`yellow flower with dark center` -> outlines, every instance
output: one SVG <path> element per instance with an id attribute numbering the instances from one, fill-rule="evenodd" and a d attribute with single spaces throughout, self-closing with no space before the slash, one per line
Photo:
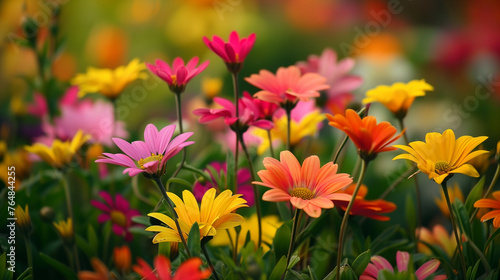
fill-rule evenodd
<path id="1" fill-rule="evenodd" d="M 141 71 L 146 69 L 145 64 L 140 62 L 137 58 L 131 61 L 128 65 L 118 67 L 114 70 L 108 69 L 100 69 L 89 67 L 86 73 L 82 74 L 77 74 L 77 76 L 71 80 L 71 84 L 79 86 L 79 97 L 82 97 L 89 93 L 99 93 L 113 100 L 117 98 L 122 92 L 126 86 L 138 79 L 145 79 L 148 77 L 146 73 Z"/>
<path id="2" fill-rule="evenodd" d="M 449 197 L 451 202 L 455 201 L 455 199 L 459 199 L 463 204 L 464 200 L 463 194 L 457 183 L 454 183 L 453 186 L 448 188 Z M 443 214 L 448 217 L 450 215 L 448 206 L 443 191 L 441 190 L 441 199 L 435 198 L 435 202 Z"/>
<path id="3" fill-rule="evenodd" d="M 53 222 L 53 224 L 59 234 L 64 241 L 68 243 L 72 243 L 74 235 L 73 227 L 73 223 L 71 218 L 69 218 L 65 221 L 60 221 L 59 223 Z"/>
<path id="4" fill-rule="evenodd" d="M 382 85 L 368 91 L 367 90 L 366 97 L 361 101 L 365 104 L 375 102 L 379 102 L 389 109 L 397 118 L 404 118 L 409 108 L 412 104 L 415 98 L 419 96 L 425 96 L 425 91 L 431 91 L 435 89 L 423 80 L 413 80 L 406 84 L 402 83 L 395 83 L 390 86 Z"/>
<path id="5" fill-rule="evenodd" d="M 461 173 L 473 177 L 479 177 L 479 173 L 472 165 L 467 163 L 472 159 L 484 154 L 489 152 L 484 150 L 471 151 L 488 138 L 485 136 L 477 137 L 465 136 L 455 139 L 455 134 L 450 128 L 442 134 L 434 132 L 426 134 L 426 142 L 418 141 L 409 143 L 409 146 L 403 145 L 394 145 L 394 147 L 401 149 L 409 154 L 400 154 L 392 160 L 403 159 L 411 160 L 416 163 L 419 170 L 426 174 L 437 183 L 440 184 L 449 176 L 456 173 Z"/>
<path id="6" fill-rule="evenodd" d="M 202 198 L 201 207 L 199 207 L 194 195 L 188 190 L 183 191 L 183 200 L 173 193 L 167 192 L 168 197 L 172 200 L 176 207 L 174 209 L 178 216 L 178 221 L 185 239 L 187 240 L 189 231 L 194 223 L 198 223 L 201 238 L 208 236 L 215 236 L 219 230 L 233 228 L 240 225 L 244 222 L 244 218 L 240 215 L 232 212 L 241 207 L 247 207 L 246 200 L 240 198 L 240 194 L 235 195 L 229 190 L 224 191 L 216 197 L 216 189 L 212 188 L 207 191 Z M 153 239 L 153 243 L 166 242 L 181 242 L 179 232 L 173 219 L 161 213 L 150 213 L 149 216 L 159 220 L 167 226 L 151 226 L 145 229 L 148 231 L 158 232 Z"/>
<path id="7" fill-rule="evenodd" d="M 69 143 L 69 141 L 61 141 L 57 139 L 53 141 L 52 145 L 49 147 L 44 144 L 40 143 L 36 143 L 31 146 L 25 146 L 25 148 L 28 152 L 33 153 L 37 155 L 44 161 L 56 168 L 60 168 L 67 164 L 71 162 L 78 151 L 83 144 L 90 139 L 90 135 L 84 135 L 80 129 Z"/>

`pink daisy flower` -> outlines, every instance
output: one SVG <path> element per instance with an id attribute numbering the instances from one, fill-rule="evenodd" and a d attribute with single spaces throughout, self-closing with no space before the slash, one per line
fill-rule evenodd
<path id="1" fill-rule="evenodd" d="M 155 65 L 147 63 L 145 64 L 151 72 L 162 79 L 168 84 L 171 91 L 177 94 L 184 92 L 186 86 L 189 81 L 194 77 L 202 72 L 208 65 L 210 61 L 205 61 L 197 67 L 199 61 L 198 57 L 193 57 L 186 65 L 181 57 L 176 57 L 173 61 L 171 68 L 168 63 L 160 59 L 155 60 Z"/>
<path id="2" fill-rule="evenodd" d="M 133 176 L 144 172 L 146 176 L 152 175 L 160 177 L 164 174 L 167 161 L 181 151 L 185 147 L 194 143 L 193 141 L 185 141 L 194 133 L 190 132 L 180 134 L 171 141 L 175 128 L 173 124 L 165 127 L 160 131 L 152 124 L 148 124 L 145 129 L 144 136 L 145 141 L 135 141 L 131 143 L 119 138 L 113 138 L 114 143 L 126 154 L 117 153 L 119 154 L 103 153 L 104 157 L 95 161 L 100 162 L 114 164 L 127 167 L 123 172 Z"/>
<path id="3" fill-rule="evenodd" d="M 225 42 L 218 36 L 213 36 L 212 41 L 211 41 L 206 37 L 203 38 L 205 45 L 216 54 L 223 59 L 227 67 L 230 72 L 235 73 L 239 72 L 246 57 L 250 51 L 253 47 L 255 42 L 255 34 L 253 33 L 247 37 L 240 40 L 239 34 L 235 31 L 232 31 L 229 37 L 229 42 Z"/>
<path id="4" fill-rule="evenodd" d="M 320 96 L 319 90 L 324 90 L 330 88 L 326 83 L 327 79 L 317 73 L 307 73 L 302 75 L 299 68 L 295 66 L 290 66 L 286 68 L 282 67 L 278 68 L 276 75 L 272 74 L 270 71 L 262 70 L 258 74 L 254 74 L 244 79 L 249 83 L 261 89 L 261 91 L 257 92 L 254 96 L 265 101 L 280 104 L 288 102 L 295 104 L 298 100 L 307 101 L 311 98 Z"/>
<path id="5" fill-rule="evenodd" d="M 139 211 L 134 209 L 130 209 L 129 203 L 124 197 L 119 194 L 116 194 L 114 199 L 114 201 L 109 193 L 105 191 L 102 191 L 98 193 L 105 202 L 105 203 L 96 200 L 92 200 L 90 204 L 104 212 L 98 216 L 98 223 L 104 223 L 111 220 L 112 226 L 112 230 L 116 235 L 124 237 L 127 242 L 131 241 L 133 237 L 130 231 L 129 232 L 130 227 L 135 224 L 131 221 L 132 217 L 140 215 Z"/>
<path id="6" fill-rule="evenodd" d="M 302 209 L 311 217 L 316 218 L 320 216 L 322 208 L 327 209 L 334 207 L 332 200 L 339 200 L 350 201 L 352 196 L 341 192 L 342 188 L 352 183 L 352 179 L 349 174 L 341 173 L 337 174 L 338 165 L 330 162 L 320 168 L 320 159 L 316 156 L 311 156 L 305 159 L 302 166 L 291 152 L 287 151 L 280 152 L 280 161 L 270 157 L 264 159 L 263 164 L 266 169 L 257 173 L 263 182 L 252 182 L 256 184 L 271 188 L 271 190 L 266 191 L 262 198 L 265 201 L 279 202 L 284 201 L 289 201 L 295 208 Z"/>

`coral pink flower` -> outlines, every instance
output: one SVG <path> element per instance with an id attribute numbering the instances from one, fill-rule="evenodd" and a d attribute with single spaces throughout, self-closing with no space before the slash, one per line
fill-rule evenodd
<path id="1" fill-rule="evenodd" d="M 227 67 L 230 72 L 235 73 L 239 72 L 246 57 L 250 51 L 253 47 L 255 42 L 255 34 L 253 33 L 247 37 L 240 40 L 239 34 L 235 31 L 232 31 L 229 37 L 229 42 L 224 42 L 221 38 L 217 36 L 213 36 L 212 41 L 211 41 L 206 37 L 203 38 L 205 45 L 216 54 L 223 59 Z"/>
<path id="2" fill-rule="evenodd" d="M 184 92 L 186 86 L 189 81 L 194 77 L 202 72 L 208 65 L 210 61 L 205 61 L 197 67 L 198 61 L 199 61 L 198 57 L 193 57 L 186 65 L 181 57 L 176 57 L 173 61 L 171 68 L 168 63 L 160 59 L 156 60 L 154 65 L 146 63 L 146 65 L 150 71 L 163 80 L 168 84 L 171 91 L 177 94 Z"/>
<path id="3" fill-rule="evenodd" d="M 251 186 L 250 182 L 251 176 L 250 171 L 246 168 L 240 168 L 239 167 L 237 177 L 238 188 L 235 194 L 242 194 L 242 198 L 246 200 L 249 207 L 254 205 L 255 201 L 252 184 Z M 197 181 L 193 187 L 193 193 L 197 201 L 201 202 L 204 194 L 211 188 L 218 188 L 215 182 L 214 174 L 211 174 L 212 181 L 208 181 L 203 183 Z M 227 167 L 226 163 L 214 162 L 209 165 L 217 172 L 217 175 L 219 175 L 221 171 L 227 174 Z M 219 192 L 224 190 L 219 190 Z"/>
<path id="4" fill-rule="evenodd" d="M 391 264 L 384 258 L 380 256 L 372 256 L 371 261 L 359 279 L 362 280 L 374 280 L 378 279 L 379 271 L 384 270 L 390 271 L 394 275 L 394 270 Z M 435 272 L 438 268 L 440 264 L 439 260 L 433 259 L 423 264 L 420 268 L 415 271 L 415 275 L 418 280 L 422 280 L 426 279 Z M 402 273 L 408 271 L 408 263 L 410 259 L 410 255 L 406 252 L 398 251 L 396 255 L 397 269 L 398 267 L 398 273 Z M 435 280 L 442 280 L 447 279 L 446 275 L 438 275 L 433 278 Z"/>
<path id="5" fill-rule="evenodd" d="M 381 221 L 387 221 L 391 219 L 386 216 L 380 215 L 393 212 L 398 207 L 394 203 L 380 199 L 374 200 L 366 200 L 365 197 L 368 192 L 368 188 L 364 185 L 361 185 L 349 215 L 358 216 L 362 216 L 373 219 Z M 340 206 L 342 210 L 346 211 L 349 201 L 333 201 Z M 356 184 L 352 184 L 343 191 L 348 194 L 352 195 L 355 189 Z"/>
<path id="6" fill-rule="evenodd" d="M 360 87 L 362 83 L 362 79 L 360 77 L 348 74 L 354 66 L 354 59 L 350 58 L 343 59 L 337 62 L 337 54 L 331 49 L 325 49 L 322 53 L 320 57 L 313 55 L 309 56 L 307 62 L 298 62 L 297 65 L 301 70 L 302 73 L 318 73 L 327 79 L 326 83 L 331 87 L 326 92 L 327 103 L 326 105 L 332 113 L 340 113 L 345 111 L 347 105 L 353 98 L 352 91 Z"/>
<path id="7" fill-rule="evenodd" d="M 133 224 L 131 219 L 132 217 L 140 215 L 139 211 L 130 208 L 129 202 L 125 198 L 119 194 L 116 194 L 114 199 L 114 201 L 109 193 L 105 191 L 98 192 L 99 194 L 104 200 L 106 204 L 96 200 L 92 200 L 91 204 L 104 212 L 98 216 L 98 223 L 104 223 L 107 221 L 111 221 L 112 225 L 112 230 L 116 235 L 124 237 L 127 242 L 131 241 L 133 237 L 129 229 Z"/>
<path id="8" fill-rule="evenodd" d="M 224 118 L 226 124 L 230 126 L 233 130 L 238 131 L 245 132 L 250 125 L 264 129 L 270 129 L 274 126 L 270 120 L 260 119 L 261 113 L 255 99 L 245 92 L 243 97 L 239 99 L 239 108 L 240 116 L 236 118 L 236 107 L 232 102 L 226 99 L 217 97 L 213 100 L 224 108 L 218 109 L 213 109 L 203 108 L 194 110 L 193 114 L 200 116 L 199 122 L 204 123 L 212 121 L 218 118 Z"/>
<path id="9" fill-rule="evenodd" d="M 249 83 L 261 89 L 261 91 L 257 92 L 254 96 L 265 101 L 281 104 L 288 102 L 295 104 L 298 100 L 307 101 L 313 97 L 319 97 L 320 93 L 317 91 L 328 89 L 329 85 L 325 84 L 327 78 L 315 73 L 307 73 L 302 75 L 299 68 L 295 66 L 290 66 L 286 68 L 280 67 L 275 75 L 266 70 L 261 70 L 258 74 L 254 74 L 244 79 Z"/>
<path id="10" fill-rule="evenodd" d="M 159 255 L 155 258 L 154 263 L 155 269 L 152 269 L 143 259 L 139 258 L 137 261 L 139 265 L 134 265 L 133 269 L 142 279 L 153 280 L 196 280 L 207 279 L 211 274 L 210 270 L 206 269 L 201 271 L 200 267 L 203 263 L 201 259 L 197 257 L 189 259 L 183 262 L 178 268 L 173 277 L 171 277 L 171 273 L 172 274 L 170 261 L 163 255 Z"/>
<path id="11" fill-rule="evenodd" d="M 284 151 L 280 153 L 280 161 L 270 157 L 264 159 L 263 164 L 266 169 L 257 172 L 262 181 L 253 183 L 271 188 L 261 197 L 265 201 L 270 201 L 274 202 L 289 201 L 295 208 L 302 209 L 310 216 L 316 218 L 320 216 L 322 208 L 328 209 L 334 207 L 332 200 L 339 200 L 350 201 L 352 196 L 339 191 L 343 188 L 353 182 L 348 174 L 343 173 L 337 174 L 338 165 L 330 162 L 320 168 L 320 159 L 316 156 L 310 156 L 304 160 L 302 167 L 294 155 L 288 151 Z"/>
<path id="12" fill-rule="evenodd" d="M 152 124 L 148 124 L 145 129 L 144 136 L 145 141 L 135 141 L 131 143 L 119 138 L 112 138 L 115 143 L 125 154 L 120 154 L 103 153 L 104 157 L 95 161 L 100 162 L 114 164 L 127 167 L 123 172 L 133 176 L 145 172 L 146 176 L 152 175 L 160 177 L 164 174 L 167 160 L 179 153 L 183 148 L 194 143 L 191 141 L 185 141 L 194 133 L 190 132 L 180 134 L 171 141 L 175 128 L 173 124 L 165 127 L 160 131 Z"/>

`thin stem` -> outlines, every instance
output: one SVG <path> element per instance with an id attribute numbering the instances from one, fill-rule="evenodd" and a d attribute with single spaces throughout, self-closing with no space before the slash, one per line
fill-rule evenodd
<path id="1" fill-rule="evenodd" d="M 300 209 L 296 209 L 295 211 L 294 220 L 292 227 L 291 236 L 288 253 L 287 254 L 287 260 L 286 264 L 288 268 L 294 249 L 295 238 L 297 233 L 297 229 L 299 224 L 299 217 Z M 287 269 L 286 269 L 281 278 L 282 279 L 284 279 L 285 275 L 286 275 Z"/>
<path id="2" fill-rule="evenodd" d="M 379 198 L 379 199 L 383 199 L 393 191 L 397 185 L 398 185 L 405 179 L 413 173 L 414 173 L 415 169 L 416 169 L 415 166 L 411 166 L 413 167 L 410 167 L 399 177 L 393 182 Z"/>
<path id="3" fill-rule="evenodd" d="M 176 109 L 179 126 L 179 129 L 181 135 L 183 132 L 182 115 L 181 96 L 180 97 L 181 93 L 175 93 L 176 105 Z M 187 155 L 186 147 L 182 149 L 183 151 L 181 162 L 180 164 L 172 176 L 172 177 L 176 177 L 180 171 L 186 159 L 186 153 Z"/>
<path id="4" fill-rule="evenodd" d="M 189 257 L 191 258 L 191 254 L 188 247 L 179 223 L 178 220 L 178 216 L 174 209 L 174 208 L 171 202 L 166 193 L 165 187 L 163 185 L 159 177 L 155 176 L 153 179 L 157 185 L 160 190 L 161 194 L 162 194 L 164 199 L 172 212 L 174 217 L 174 221 L 176 225 L 180 238 L 186 250 Z"/>
<path id="5" fill-rule="evenodd" d="M 471 246 L 471 247 L 476 253 L 479 257 L 484 266 L 486 271 L 486 275 L 489 275 L 491 272 L 491 267 L 488 262 L 486 258 L 486 257 L 472 240 L 471 238 L 464 233 L 465 236 L 468 241 L 467 244 Z"/>
<path id="6" fill-rule="evenodd" d="M 72 249 L 75 261 L 76 266 L 76 270 L 79 271 L 80 271 L 79 257 L 78 254 L 76 242 L 75 242 Z"/>
<path id="7" fill-rule="evenodd" d="M 461 261 L 463 275 L 465 276 L 466 274 L 466 265 L 461 246 L 461 242 L 458 234 L 458 230 L 455 218 L 451 204 L 448 193 L 446 178 L 445 181 L 443 181 L 441 185 L 443 190 L 448 207 L 449 208 L 450 216 L 456 241 Z"/>
<path id="8" fill-rule="evenodd" d="M 286 146 L 288 151 L 291 151 L 291 109 L 287 107 L 289 106 L 287 105 L 286 111 L 287 117 L 287 139 Z"/>
<path id="9" fill-rule="evenodd" d="M 494 187 L 500 176 L 500 164 L 498 164 L 493 178 L 486 192 L 482 198 L 487 198 L 491 193 Z M 475 208 L 475 209 L 470 219 L 471 224 L 477 214 L 479 210 L 479 208 Z"/>
<path id="10" fill-rule="evenodd" d="M 239 121 L 239 84 L 238 73 L 236 72 L 231 72 L 232 74 L 233 88 L 234 96 L 235 112 L 235 116 Z M 238 188 L 237 179 L 238 167 L 239 149 L 238 132 L 235 132 L 236 135 L 235 152 L 234 179 L 234 191 L 236 194 Z"/>
<path id="11" fill-rule="evenodd" d="M 271 129 L 267 130 L 269 145 L 270 145 L 270 149 L 271 157 L 275 158 L 274 157 L 274 152 L 272 143 L 272 139 L 271 130 L 269 130 Z"/>
<path id="12" fill-rule="evenodd" d="M 257 248 L 261 247 L 262 239 L 262 218 L 260 202 L 260 197 L 257 185 L 252 184 L 254 193 L 254 197 L 257 214 L 258 220 L 258 239 Z M 246 157 L 248 162 L 251 175 L 251 178 L 252 182 L 256 181 L 255 176 L 253 164 L 253 162 L 247 148 L 242 135 L 240 135 L 239 138 L 241 145 Z"/>
<path id="13" fill-rule="evenodd" d="M 339 280 L 341 272 L 340 266 L 342 258 L 343 248 L 344 239 L 347 228 L 347 224 L 351 209 L 352 209 L 355 199 L 357 195 L 366 173 L 368 162 L 363 160 L 361 164 L 361 172 L 351 199 L 348 205 L 343 218 L 341 225 L 338 244 L 337 265 L 336 263 L 337 271 L 337 275 L 336 279 Z"/>
<path id="14" fill-rule="evenodd" d="M 336 164 L 341 152 L 348 140 L 348 136 L 346 135 L 342 141 L 333 158 L 333 163 Z"/>
<path id="15" fill-rule="evenodd" d="M 185 164 L 181 167 L 187 170 L 191 171 L 200 175 L 206 180 L 209 181 L 211 180 L 211 177 L 204 171 L 200 169 L 194 167 L 186 163 L 183 163 Z"/>
<path id="16" fill-rule="evenodd" d="M 28 234 L 28 233 L 24 234 L 23 235 L 26 246 L 27 256 L 28 262 L 28 266 L 32 268 L 31 275 L 33 280 L 34 278 L 35 280 L 33 273 L 34 275 L 33 259 L 32 254 L 32 250 L 30 238 Z"/>
<path id="17" fill-rule="evenodd" d="M 61 178 L 63 185 L 65 193 L 65 197 L 67 206 L 68 217 L 72 220 L 71 226 L 72 226 L 71 230 L 74 234 L 75 231 L 74 229 L 75 227 L 75 220 L 73 214 L 71 203 L 71 195 L 69 186 L 65 177 L 62 173 Z M 68 248 L 71 253 L 71 250 L 74 257 L 75 267 L 76 271 L 80 271 L 78 254 L 76 248 L 76 244 L 74 244 L 72 249 Z"/>
<path id="18" fill-rule="evenodd" d="M 232 255 L 233 259 L 233 262 L 236 264 L 237 255 L 236 250 L 236 246 L 237 246 L 234 242 L 233 244 L 233 240 L 231 236 L 230 231 L 229 229 L 226 229 L 226 231 L 228 238 L 230 242 L 231 248 L 233 251 Z"/>
<path id="19" fill-rule="evenodd" d="M 213 275 L 216 280 L 220 280 L 220 279 L 217 274 L 214 268 L 213 263 L 212 263 L 208 253 L 206 249 L 206 246 L 202 241 L 201 248 L 209 266 L 210 270 L 211 270 Z"/>

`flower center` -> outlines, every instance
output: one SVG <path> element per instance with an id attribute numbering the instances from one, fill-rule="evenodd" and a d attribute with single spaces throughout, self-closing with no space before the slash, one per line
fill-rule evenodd
<path id="1" fill-rule="evenodd" d="M 162 154 L 158 155 L 152 153 L 151 156 L 143 159 L 141 158 L 138 162 L 140 166 L 140 168 L 144 170 L 145 169 L 144 164 L 149 163 L 147 162 L 157 161 L 161 161 L 163 157 L 163 155 Z"/>
<path id="2" fill-rule="evenodd" d="M 238 64 L 239 60 L 239 55 L 237 52 L 235 55 L 235 60 Z"/>
<path id="3" fill-rule="evenodd" d="M 301 187 L 299 188 L 294 188 L 291 193 L 290 195 L 293 197 L 297 197 L 301 198 L 305 200 L 310 200 L 314 198 L 314 193 L 310 190 L 306 188 Z"/>
<path id="4" fill-rule="evenodd" d="M 447 173 L 450 171 L 451 167 L 447 162 L 441 161 L 439 161 L 435 163 L 435 172 L 440 175 Z"/>
<path id="5" fill-rule="evenodd" d="M 177 85 L 177 79 L 176 75 L 171 75 L 172 83 L 173 85 Z"/>
<path id="6" fill-rule="evenodd" d="M 111 216 L 111 220 L 113 224 L 117 224 L 124 227 L 125 226 L 126 226 L 127 221 L 125 215 L 121 212 L 116 210 L 112 210 L 110 216 Z"/>

